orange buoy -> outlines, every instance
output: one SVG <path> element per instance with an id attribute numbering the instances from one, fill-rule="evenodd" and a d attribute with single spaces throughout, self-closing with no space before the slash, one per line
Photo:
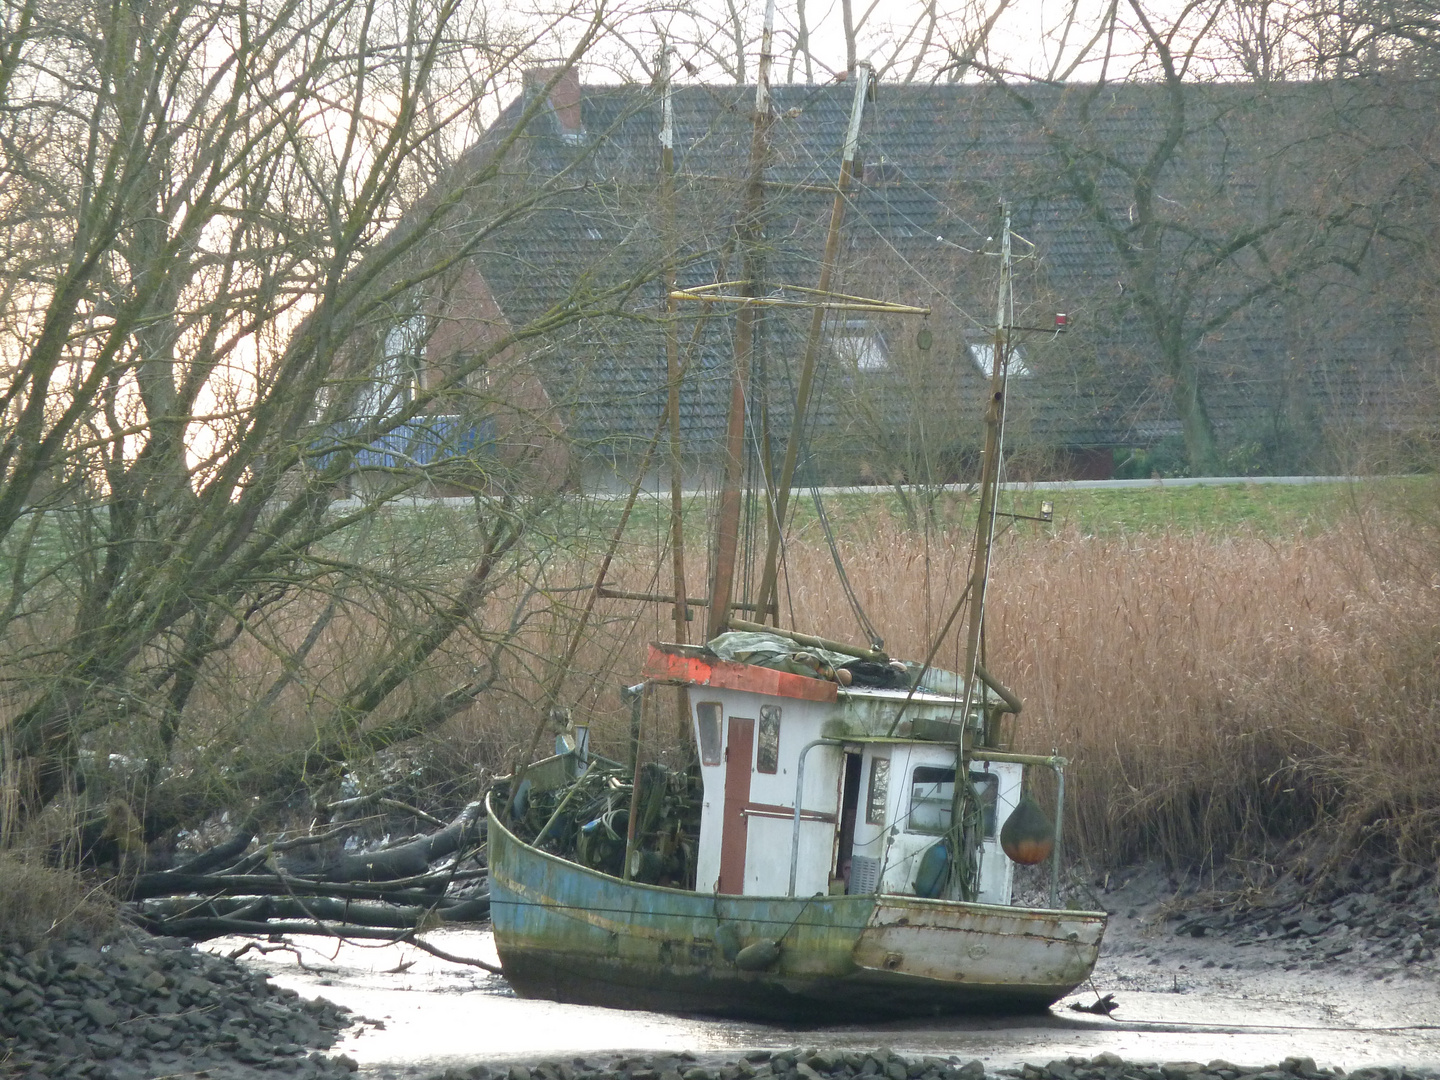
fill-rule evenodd
<path id="1" fill-rule="evenodd" d="M 1007 819 L 1000 833 L 1001 846 L 1007 856 L 1017 864 L 1032 865 L 1040 863 L 1049 858 L 1054 849 L 1055 833 L 1053 824 L 1029 794 L 1025 792 L 1017 806 Z"/>

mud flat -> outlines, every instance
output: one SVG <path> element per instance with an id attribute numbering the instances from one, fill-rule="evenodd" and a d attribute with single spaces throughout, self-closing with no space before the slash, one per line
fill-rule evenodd
<path id="1" fill-rule="evenodd" d="M 1440 980 L 1435 955 L 1440 916 L 1433 878 L 1406 869 L 1337 893 L 1284 885 L 1239 905 L 1225 892 L 1202 893 L 1151 868 L 1099 880 L 1085 901 L 1111 911 L 1111 926 L 1092 982 L 1044 1015 L 793 1029 L 520 1000 L 497 975 L 441 961 L 411 946 L 301 936 L 282 942 L 219 938 L 196 950 L 177 940 L 130 935 L 103 946 L 72 941 L 25 952 L 14 946 L 0 947 L 0 1075 L 121 1080 L 180 1075 L 205 1080 L 256 1080 L 268 1076 L 341 1077 L 355 1070 L 374 1080 L 1031 1080 L 1333 1080 L 1343 1069 L 1361 1080 L 1414 1080 L 1440 1067 Z M 491 937 L 480 928 L 431 931 L 426 940 L 449 952 L 495 962 Z M 1113 1015 L 1085 1011 L 1107 995 L 1114 995 Z M 225 956 L 246 948 L 238 965 Z"/>
<path id="2" fill-rule="evenodd" d="M 319 950 L 271 954 L 254 962 L 303 995 L 322 993 L 385 1025 L 350 1032 L 338 1046 L 371 1075 L 413 1078 L 455 1069 L 625 1054 L 688 1053 L 709 1061 L 751 1050 L 820 1046 L 861 1053 L 883 1046 L 919 1058 L 978 1060 L 986 1071 L 1114 1054 L 1128 1061 L 1274 1063 L 1294 1056 L 1349 1070 L 1398 1065 L 1422 1069 L 1440 1066 L 1440 987 L 1433 943 L 1440 940 L 1440 909 L 1434 876 L 1410 867 L 1372 875 L 1343 888 L 1313 889 L 1297 876 L 1237 903 L 1238 885 L 1178 879 L 1150 865 L 1079 882 L 1073 900 L 1110 911 L 1111 923 L 1093 980 L 1044 1016 L 938 1020 L 800 1030 L 527 1001 L 513 996 L 502 980 L 476 969 L 458 969 L 401 945 L 378 950 L 322 943 Z M 488 933 L 455 929 L 429 936 L 446 951 L 496 961 Z M 1111 1017 L 1075 1011 L 1111 993 L 1119 1005 Z"/>
<path id="3" fill-rule="evenodd" d="M 275 952 L 249 961 L 301 995 L 324 994 L 378 1023 L 351 1030 L 337 1045 L 369 1075 L 409 1080 L 484 1066 L 503 1079 L 511 1068 L 584 1060 L 580 1074 L 615 1072 L 615 1058 L 653 1060 L 658 1054 L 715 1067 L 748 1051 L 818 1048 L 864 1055 L 883 1045 L 916 1061 L 930 1057 L 950 1068 L 976 1060 L 986 1075 L 1002 1076 L 1059 1062 L 1091 1062 L 1110 1054 L 1127 1063 L 1241 1062 L 1245 1069 L 1194 1070 L 1222 1080 L 1265 1073 L 1278 1080 L 1276 1063 L 1291 1057 L 1349 1071 L 1394 1065 L 1424 1071 L 1440 1065 L 1440 987 L 1432 956 L 1396 963 L 1383 937 L 1328 959 L 1305 958 L 1324 946 L 1282 924 L 1295 916 L 1282 902 L 1273 935 L 1260 920 L 1254 933 L 1220 928 L 1194 934 L 1193 919 L 1218 915 L 1203 902 L 1177 905 L 1163 876 L 1144 870 L 1098 894 L 1113 915 L 1103 954 L 1091 983 L 1043 1016 L 958 1018 L 802 1030 L 521 1000 L 499 978 L 479 970 L 455 968 L 406 946 L 375 948 L 296 939 L 297 951 Z M 495 961 L 492 941 L 484 931 L 435 932 L 427 939 L 449 952 Z M 1075 1011 L 1113 993 L 1118 1006 L 1111 1016 Z M 1322 930 L 1337 941 L 1342 931 L 1369 942 L 1363 931 Z M 1179 1080 L 1159 1073 L 1148 1080 Z"/>

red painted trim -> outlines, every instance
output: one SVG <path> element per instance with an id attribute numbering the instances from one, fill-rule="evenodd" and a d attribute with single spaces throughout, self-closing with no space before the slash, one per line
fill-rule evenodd
<path id="1" fill-rule="evenodd" d="M 678 655 L 652 644 L 642 671 L 644 678 L 660 681 L 746 691 L 771 696 L 826 703 L 838 701 L 837 684 L 824 680 L 758 666 L 692 656 Z"/>

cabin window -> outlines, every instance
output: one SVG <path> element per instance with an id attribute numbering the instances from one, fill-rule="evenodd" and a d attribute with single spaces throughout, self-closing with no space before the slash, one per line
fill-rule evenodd
<path id="1" fill-rule="evenodd" d="M 996 826 L 999 778 L 995 774 L 971 772 L 969 775 L 980 802 L 982 814 L 983 835 L 988 839 L 993 839 L 997 834 Z"/>
<path id="2" fill-rule="evenodd" d="M 721 703 L 703 702 L 696 705 L 698 737 L 701 764 L 707 766 L 715 766 L 720 764 L 722 755 L 721 736 Z"/>
<path id="3" fill-rule="evenodd" d="M 911 806 L 908 831 L 932 834 L 943 834 L 950 826 L 955 774 L 953 769 L 929 766 L 919 766 L 913 770 Z"/>
<path id="4" fill-rule="evenodd" d="M 954 796 L 954 769 L 931 766 L 918 766 L 912 774 L 912 792 L 910 818 L 906 831 L 940 836 L 950 828 L 952 804 Z M 971 772 L 968 777 L 975 790 L 981 806 L 983 836 L 993 838 L 996 833 L 996 807 L 998 795 L 998 776 L 989 773 Z"/>
<path id="5" fill-rule="evenodd" d="M 885 825 L 889 778 L 889 759 L 876 757 L 872 760 L 868 787 L 865 819 L 867 824 L 881 826 Z"/>
<path id="6" fill-rule="evenodd" d="M 774 774 L 778 772 L 781 706 L 765 705 L 760 707 L 760 713 L 756 765 L 756 772 Z"/>

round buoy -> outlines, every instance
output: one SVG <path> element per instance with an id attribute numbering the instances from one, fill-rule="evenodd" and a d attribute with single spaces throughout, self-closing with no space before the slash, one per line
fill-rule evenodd
<path id="1" fill-rule="evenodd" d="M 1055 840 L 1054 825 L 1027 792 L 1022 797 L 1017 807 L 1007 819 L 1000 833 L 1001 848 L 1011 860 L 1022 865 L 1033 865 L 1045 861 L 1053 853 Z"/>

